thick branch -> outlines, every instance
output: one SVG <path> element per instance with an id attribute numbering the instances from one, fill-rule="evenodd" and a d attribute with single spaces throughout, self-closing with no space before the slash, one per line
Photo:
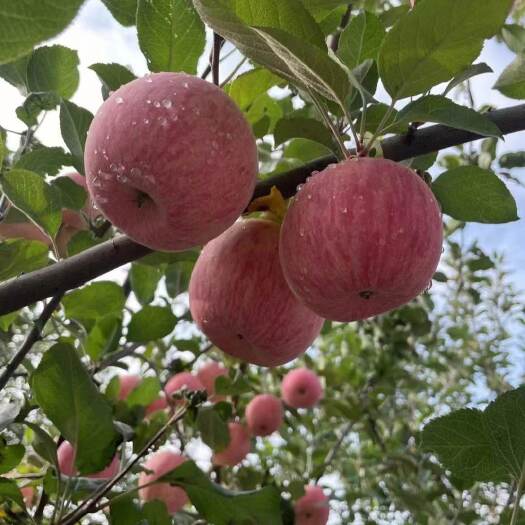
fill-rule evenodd
<path id="1" fill-rule="evenodd" d="M 124 236 L 119 236 L 56 264 L 10 280 L 0 285 L 0 315 L 6 314 L 43 299 L 80 286 L 94 278 L 148 254 L 151 250 L 138 244 Z M 410 136 L 402 135 L 388 138 L 381 143 L 385 158 L 400 161 L 483 138 L 476 134 L 439 125 L 435 125 L 419 129 Z M 253 196 L 255 198 L 266 195 L 274 184 L 287 199 L 295 194 L 297 186 L 305 181 L 312 171 L 324 169 L 328 164 L 337 162 L 334 156 L 326 156 L 292 170 L 269 178 L 258 183 Z M 525 104 L 494 111 L 488 114 L 488 118 L 498 125 L 504 135 L 525 130 Z"/>

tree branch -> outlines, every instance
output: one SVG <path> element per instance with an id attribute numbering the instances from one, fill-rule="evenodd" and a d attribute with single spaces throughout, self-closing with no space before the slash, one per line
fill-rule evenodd
<path id="1" fill-rule="evenodd" d="M 25 358 L 31 349 L 34 343 L 41 339 L 43 328 L 59 304 L 63 296 L 63 292 L 60 292 L 51 299 L 44 308 L 39 318 L 34 322 L 33 326 L 21 347 L 6 367 L 0 378 L 0 392 L 5 387 L 10 378 Z"/>
<path id="2" fill-rule="evenodd" d="M 43 299 L 80 286 L 90 280 L 118 267 L 147 255 L 152 251 L 124 236 L 119 236 L 53 265 L 7 281 L 0 285 L 0 315 L 6 314 Z M 434 125 L 419 129 L 411 135 L 400 135 L 385 139 L 382 143 L 384 157 L 396 161 L 404 160 L 483 138 L 477 134 L 440 125 Z M 268 194 L 272 186 L 276 186 L 286 199 L 293 196 L 298 185 L 303 183 L 313 170 L 323 170 L 328 164 L 337 162 L 335 156 L 330 155 L 308 163 L 298 168 L 276 175 L 258 183 L 253 196 L 255 198 Z M 525 130 L 525 104 L 489 112 L 486 117 L 497 124 L 504 135 Z"/>

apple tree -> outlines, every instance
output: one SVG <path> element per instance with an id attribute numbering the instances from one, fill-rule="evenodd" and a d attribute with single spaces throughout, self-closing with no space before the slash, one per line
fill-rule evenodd
<path id="1" fill-rule="evenodd" d="M 476 105 L 471 79 L 493 74 L 492 89 L 508 99 L 525 99 L 525 3 L 511 0 L 96 0 L 120 26 L 133 29 L 149 71 L 134 71 L 120 62 L 81 63 L 78 51 L 61 45 L 59 35 L 83 14 L 84 0 L 0 0 L 0 90 L 18 90 L 20 106 L 1 105 L 0 121 L 0 522 L 8 524 L 212 525 L 439 524 L 523 523 L 521 501 L 525 486 L 525 391 L 516 369 L 525 317 L 521 296 L 506 269 L 505 254 L 485 252 L 468 230 L 469 222 L 511 228 L 519 218 L 513 190 L 520 188 L 525 151 L 502 151 L 504 136 L 525 130 L 525 103 L 498 107 Z M 500 75 L 479 58 L 486 41 L 498 42 L 516 56 Z M 89 71 L 101 88 L 89 95 L 100 106 L 95 115 L 78 102 L 79 71 Z M 52 141 L 41 123 L 54 113 L 62 141 Z M 1 126 L 6 113 L 17 115 L 18 128 Z"/>

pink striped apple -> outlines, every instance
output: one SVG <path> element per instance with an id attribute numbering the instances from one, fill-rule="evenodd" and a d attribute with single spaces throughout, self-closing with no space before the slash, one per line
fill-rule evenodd
<path id="1" fill-rule="evenodd" d="M 330 509 L 329 510 L 328 500 L 321 487 L 310 485 L 305 488 L 305 494 L 296 501 L 294 508 L 295 519 L 294 524 L 297 525 L 325 525 L 328 521 Z"/>
<path id="2" fill-rule="evenodd" d="M 289 208 L 281 230 L 280 253 L 282 268 L 288 284 L 299 299 L 320 316 L 337 321 L 350 321 L 363 319 L 383 313 L 407 303 L 427 288 L 439 261 L 442 249 L 442 223 L 439 205 L 426 183 L 413 171 L 408 168 L 385 159 L 352 158 L 312 176 L 298 193 Z"/>
<path id="3" fill-rule="evenodd" d="M 312 371 L 305 368 L 297 368 L 287 373 L 282 382 L 281 389 L 284 402 L 289 406 L 295 408 L 310 408 L 316 405 L 323 396 L 323 389 L 320 381 L 317 375 Z"/>
<path id="4" fill-rule="evenodd" d="M 154 249 L 170 251 L 182 250 L 205 243 L 227 229 L 241 213 L 249 202 L 256 180 L 258 166 L 256 145 L 251 128 L 241 112 L 223 90 L 199 78 L 182 73 L 163 72 L 137 79 L 119 88 L 102 105 L 91 124 L 85 148 L 85 160 L 88 188 L 96 205 L 111 222 L 134 240 Z"/>
<path id="5" fill-rule="evenodd" d="M 69 441 L 63 441 L 60 445 L 57 450 L 58 466 L 61 473 L 67 476 L 73 477 L 78 475 L 78 472 L 75 466 L 76 451 Z M 120 461 L 117 455 L 115 455 L 110 464 L 106 468 L 99 472 L 85 476 L 92 479 L 108 479 L 112 478 L 118 474 L 120 467 Z"/>
<path id="6" fill-rule="evenodd" d="M 246 428 L 239 423 L 233 422 L 228 425 L 230 437 L 230 441 L 227 447 L 223 450 L 214 454 L 212 458 L 212 463 L 217 466 L 230 466 L 232 467 L 242 462 L 250 451 L 251 447 L 250 435 Z"/>
<path id="7" fill-rule="evenodd" d="M 189 291 L 190 308 L 194 320 L 207 337 L 223 351 L 247 362 L 263 366 L 274 367 L 290 361 L 305 351 L 319 333 L 323 323 L 322 319 L 307 308 L 292 294 L 284 278 L 279 260 L 279 226 L 275 221 L 260 219 L 247 219 L 238 222 L 225 232 L 205 246 L 195 266 L 190 280 Z"/>
<path id="8" fill-rule="evenodd" d="M 118 377 L 119 381 L 119 385 L 118 400 L 125 400 L 134 389 L 140 384 L 141 380 L 140 376 L 133 374 L 123 374 Z"/>
<path id="9" fill-rule="evenodd" d="M 139 496 L 142 501 L 146 502 L 155 500 L 159 500 L 164 502 L 169 513 L 174 514 L 183 508 L 188 501 L 187 493 L 182 489 L 176 486 L 172 486 L 168 483 L 155 483 L 139 489 Z M 170 450 L 163 450 L 153 453 L 144 464 L 144 468 L 153 472 L 151 473 L 142 472 L 139 476 L 138 483 L 140 487 L 156 480 L 179 466 L 186 461 L 185 457 Z"/>
<path id="10" fill-rule="evenodd" d="M 252 435 L 257 436 L 267 436 L 278 430 L 283 422 L 283 407 L 280 399 L 273 395 L 269 394 L 261 394 L 254 397 L 248 404 L 245 411 L 247 426 Z"/>
<path id="11" fill-rule="evenodd" d="M 215 361 L 209 361 L 199 368 L 197 372 L 197 376 L 208 393 L 208 399 L 213 402 L 218 402 L 226 399 L 226 396 L 215 394 L 215 381 L 220 376 L 228 377 L 228 370 L 224 367 Z"/>

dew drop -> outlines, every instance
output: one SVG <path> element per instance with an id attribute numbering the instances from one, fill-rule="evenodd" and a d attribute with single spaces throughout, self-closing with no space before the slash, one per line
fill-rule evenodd
<path id="1" fill-rule="evenodd" d="M 135 167 L 130 170 L 130 175 L 133 177 L 140 177 L 142 174 L 141 170 L 138 168 Z"/>
<path id="2" fill-rule="evenodd" d="M 161 126 L 162 127 L 166 127 L 168 126 L 168 122 L 167 118 L 163 117 L 159 117 L 158 120 L 158 121 Z"/>
<path id="3" fill-rule="evenodd" d="M 145 82 L 150 83 L 154 82 L 153 81 L 151 77 L 152 76 L 146 76 L 145 78 Z"/>
<path id="4" fill-rule="evenodd" d="M 106 140 L 109 141 L 110 137 L 109 133 L 107 136 L 106 134 Z"/>
<path id="5" fill-rule="evenodd" d="M 108 199 L 104 197 L 98 196 L 97 201 L 100 204 L 106 204 L 108 201 Z"/>
<path id="6" fill-rule="evenodd" d="M 117 177 L 117 181 L 124 183 L 128 182 L 128 178 L 124 175 L 122 173 L 118 173 L 116 179 Z"/>
<path id="7" fill-rule="evenodd" d="M 188 90 L 189 86 L 188 82 L 184 82 L 184 83 L 183 85 L 186 90 L 187 88 Z"/>
<path id="8" fill-rule="evenodd" d="M 307 194 L 307 199 L 310 200 L 312 199 L 312 195 L 311 194 Z"/>
<path id="9" fill-rule="evenodd" d="M 226 132 L 226 137 L 229 141 L 230 140 L 232 139 L 232 134 L 228 132 L 227 134 Z"/>
<path id="10" fill-rule="evenodd" d="M 172 117 L 172 121 L 175 122 L 178 120 L 178 116 L 176 115 Z"/>
<path id="11" fill-rule="evenodd" d="M 217 150 L 218 148 L 218 144 L 214 139 L 211 144 L 213 149 Z"/>
<path id="12" fill-rule="evenodd" d="M 312 177 L 320 173 L 318 170 L 313 170 L 315 171 L 312 171 L 310 176 Z"/>
<path id="13" fill-rule="evenodd" d="M 296 191 L 299 192 L 303 189 L 304 185 L 305 184 L 300 184 L 296 187 Z"/>
<path id="14" fill-rule="evenodd" d="M 304 230 L 300 229 L 299 233 L 300 237 L 304 237 L 305 235 L 305 234 Z"/>
<path id="15" fill-rule="evenodd" d="M 94 153 L 95 156 L 98 155 L 98 150 L 96 149 L 95 148 Z"/>
<path id="16" fill-rule="evenodd" d="M 348 208 L 346 207 L 341 210 L 343 214 L 347 214 L 348 212 Z"/>
<path id="17" fill-rule="evenodd" d="M 124 99 L 120 96 L 116 98 L 116 104 L 119 105 L 124 103 Z"/>
<path id="18" fill-rule="evenodd" d="M 153 103 L 152 102 L 151 99 L 146 99 L 146 103 L 149 104 Z"/>
<path id="19" fill-rule="evenodd" d="M 162 106 L 168 109 L 172 107 L 172 101 L 169 99 L 164 99 L 162 102 Z"/>
<path id="20" fill-rule="evenodd" d="M 117 170 L 117 165 L 115 163 L 111 163 L 110 166 L 109 165 L 111 171 L 116 172 Z"/>
<path id="21" fill-rule="evenodd" d="M 144 124 L 149 125 L 150 121 L 149 119 L 144 119 Z"/>
<path id="22" fill-rule="evenodd" d="M 153 103 L 154 107 L 159 108 L 160 108 L 161 104 L 159 101 L 154 101 Z"/>
<path id="23" fill-rule="evenodd" d="M 132 126 L 136 126 L 137 122 L 136 121 L 132 121 Z"/>
<path id="24" fill-rule="evenodd" d="M 194 114 L 198 116 L 200 115 L 200 109 L 196 107 L 194 110 Z"/>

